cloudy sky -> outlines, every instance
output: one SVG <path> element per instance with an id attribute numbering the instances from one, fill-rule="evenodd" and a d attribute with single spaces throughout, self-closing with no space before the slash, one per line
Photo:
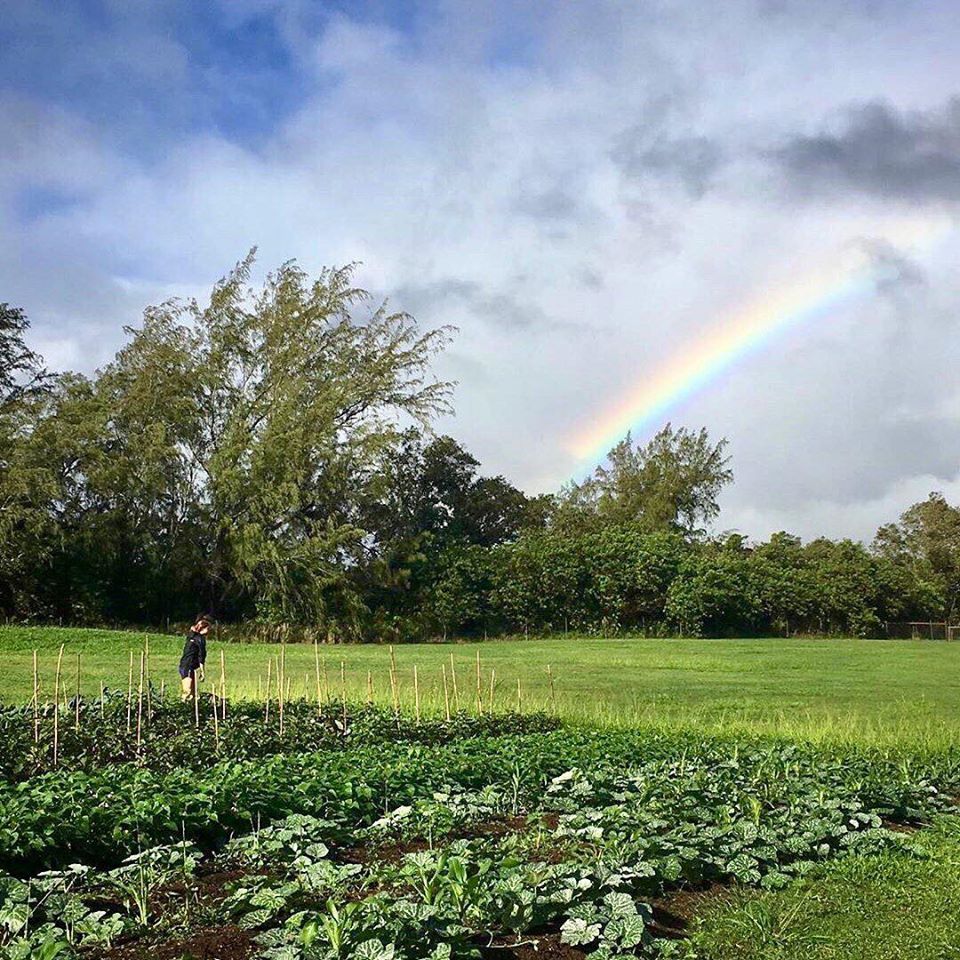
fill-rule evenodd
<path id="1" fill-rule="evenodd" d="M 960 234 L 960 5 L 953 0 L 743 0 L 672 2 L 477 0 L 309 2 L 305 0 L 5 0 L 0 31 L 0 299 L 23 306 L 33 320 L 33 339 L 53 367 L 91 370 L 109 358 L 146 304 L 174 295 L 200 295 L 254 244 L 264 270 L 293 257 L 308 269 L 359 260 L 359 283 L 428 326 L 453 324 L 460 328 L 439 372 L 458 381 L 455 420 L 442 424 L 494 471 L 532 492 L 555 489 L 589 464 L 588 436 L 623 422 L 623 401 L 751 314 L 770 330 L 651 418 L 636 417 L 641 439 L 667 419 L 728 438 L 737 482 L 724 497 L 720 526 L 761 537 L 775 530 L 863 537 L 935 488 L 960 501 L 960 277 L 955 267 Z M 817 278 L 854 256 L 870 269 L 853 296 L 820 302 Z M 800 285 L 806 308 L 785 325 L 780 292 Z"/>

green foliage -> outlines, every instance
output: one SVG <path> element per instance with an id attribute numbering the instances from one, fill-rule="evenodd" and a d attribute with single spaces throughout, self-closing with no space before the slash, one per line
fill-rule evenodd
<path id="1" fill-rule="evenodd" d="M 668 423 L 645 445 L 634 445 L 630 433 L 607 454 L 607 463 L 598 467 L 592 476 L 580 484 L 573 484 L 564 491 L 557 506 L 556 522 L 560 528 L 576 532 L 606 524 L 629 524 L 645 532 L 675 531 L 690 537 L 703 535 L 707 524 L 719 514 L 718 495 L 733 478 L 725 452 L 726 439 L 713 444 L 705 429 L 695 432 L 682 428 L 676 430 Z"/>
<path id="2" fill-rule="evenodd" d="M 928 608 L 937 611 L 937 616 L 949 621 L 954 620 L 960 598 L 960 509 L 949 504 L 941 493 L 931 493 L 927 500 L 915 504 L 905 511 L 898 522 L 880 528 L 874 542 L 875 551 L 894 565 L 896 569 L 921 585 L 929 595 Z"/>
<path id="3" fill-rule="evenodd" d="M 9 946 L 21 939 L 32 910 L 31 942 L 61 942 L 69 948 L 106 942 L 117 935 L 161 937 L 182 921 L 160 908 L 165 890 L 199 891 L 195 848 L 180 841 L 138 852 L 114 866 L 129 835 L 201 837 L 208 851 L 207 875 L 231 874 L 227 897 L 206 906 L 215 920 L 255 931 L 261 955 L 271 959 L 469 957 L 498 938 L 535 936 L 549 929 L 595 957 L 670 955 L 652 935 L 650 901 L 680 886 L 726 883 L 780 890 L 832 858 L 913 850 L 913 840 L 885 828 L 886 821 L 915 822 L 950 809 L 960 778 L 955 756 L 921 770 L 874 752 L 823 752 L 765 743 L 568 730 L 511 738 L 483 738 L 428 748 L 393 743 L 345 752 L 282 757 L 257 765 L 223 764 L 191 778 L 197 809 L 190 812 L 185 783 L 174 773 L 153 779 L 119 766 L 101 778 L 83 777 L 84 793 L 73 790 L 77 774 L 37 778 L 16 791 L 27 803 L 15 810 L 6 795 L 2 861 L 11 864 L 11 828 L 25 835 L 46 829 L 26 812 L 38 804 L 68 804 L 84 828 L 109 837 L 113 847 L 100 847 L 100 867 L 78 866 L 0 884 L 0 924 L 6 924 Z M 88 857 L 97 848 L 59 820 L 55 828 L 58 850 Z M 122 911 L 108 917 L 92 906 L 108 890 L 122 891 Z M 149 820 L 158 803 L 179 814 L 166 823 Z M 504 811 L 518 809 L 524 814 L 505 822 Z"/>

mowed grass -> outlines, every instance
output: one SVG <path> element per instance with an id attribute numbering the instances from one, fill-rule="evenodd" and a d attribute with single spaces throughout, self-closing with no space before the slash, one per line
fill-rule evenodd
<path id="1" fill-rule="evenodd" d="M 761 733 L 805 740 L 924 746 L 937 749 L 960 743 L 960 644 L 925 641 L 869 641 L 842 639 L 600 639 L 572 636 L 465 644 L 424 644 L 395 646 L 399 695 L 405 707 L 413 706 L 415 666 L 423 710 L 442 710 L 444 698 L 442 669 L 446 669 L 448 698 L 454 701 L 454 670 L 460 706 L 476 709 L 477 657 L 479 653 L 483 707 L 489 710 L 491 679 L 494 685 L 493 709 L 514 708 L 519 700 L 522 709 L 548 709 L 570 720 L 702 730 L 711 733 Z M 100 683 L 126 691 L 132 650 L 136 685 L 140 652 L 149 640 L 149 672 L 155 686 L 175 685 L 183 638 L 126 631 L 0 626 L 0 699 L 22 703 L 32 696 L 32 652 L 37 649 L 43 695 L 51 696 L 59 647 L 64 644 L 63 684 L 73 692 L 78 658 L 83 692 L 97 693 Z M 378 645 L 320 646 L 321 686 L 337 697 L 344 684 L 349 698 L 367 698 L 369 688 L 378 702 L 391 701 L 389 648 Z M 221 650 L 225 659 L 228 695 L 247 698 L 264 697 L 268 667 L 275 683 L 280 646 L 273 644 L 219 644 L 211 638 L 206 685 L 219 681 Z M 316 653 L 310 645 L 290 644 L 284 648 L 284 673 L 292 696 L 316 696 Z"/>
<path id="2" fill-rule="evenodd" d="M 892 852 L 871 856 L 853 856 L 819 868 L 812 876 L 777 893 L 741 892 L 722 897 L 696 921 L 689 954 L 699 960 L 946 960 L 960 957 L 960 823 L 955 817 L 945 819 L 910 839 L 917 853 Z"/>

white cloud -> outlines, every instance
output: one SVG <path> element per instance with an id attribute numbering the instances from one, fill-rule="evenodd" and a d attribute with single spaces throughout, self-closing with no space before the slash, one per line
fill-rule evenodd
<path id="1" fill-rule="evenodd" d="M 134 158 L 109 131 L 56 105 L 30 103 L 42 122 L 24 124 L 22 101 L 0 100 L 0 113 L 17 121 L 19 153 L 0 157 L 0 216 L 8 241 L 0 255 L 0 298 L 24 304 L 53 361 L 90 367 L 104 359 L 143 305 L 177 291 L 196 295 L 256 243 L 264 269 L 295 256 L 307 269 L 359 259 L 361 282 L 428 324 L 455 323 L 461 330 L 439 373 L 459 379 L 456 420 L 445 425 L 493 470 L 533 490 L 554 488 L 575 469 L 568 440 L 663 362 L 792 272 L 807 270 L 867 237 L 903 254 L 898 223 L 938 213 L 853 195 L 801 204 L 789 197 L 763 154 L 791 134 L 813 131 L 851 104 L 883 97 L 896 108 L 936 110 L 960 83 L 960 67 L 938 35 L 925 34 L 926 12 L 909 21 L 892 8 L 866 14 L 849 5 L 733 3 L 717 18 L 714 5 L 500 4 L 441 3 L 405 29 L 335 17 L 316 35 L 304 26 L 295 4 L 246 3 L 243 17 L 276 7 L 298 58 L 313 70 L 309 88 L 295 91 L 300 107 L 272 133 L 238 144 L 205 129 Z M 915 263 L 925 282 L 896 300 L 895 288 L 862 300 L 854 309 L 792 331 L 674 410 L 673 419 L 729 436 L 737 478 L 720 523 L 760 535 L 775 528 L 862 536 L 936 485 L 954 484 L 960 465 L 960 420 L 947 398 L 957 359 L 948 339 L 959 298 L 944 251 L 927 251 Z M 73 193 L 73 203 L 29 219 L 18 213 L 17 192 L 30 183 Z M 933 84 L 930 60 L 944 67 Z"/>

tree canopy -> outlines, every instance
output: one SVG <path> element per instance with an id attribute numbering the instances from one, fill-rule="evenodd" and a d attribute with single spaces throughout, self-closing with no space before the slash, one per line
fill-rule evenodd
<path id="1" fill-rule="evenodd" d="M 439 416 L 450 413 L 451 385 L 433 375 L 433 362 L 450 337 L 449 329 L 422 330 L 410 315 L 390 311 L 353 285 L 353 267 L 324 269 L 313 279 L 294 263 L 285 263 L 254 287 L 252 252 L 212 288 L 208 301 L 173 300 L 148 308 L 112 361 L 89 377 L 67 372 L 51 376 L 27 341 L 29 327 L 24 310 L 0 304 L 0 611 L 7 617 L 87 623 L 158 623 L 188 619 L 202 606 L 220 617 L 308 624 L 346 639 L 400 640 L 441 635 L 554 630 L 702 634 L 881 633 L 886 619 L 955 618 L 960 597 L 960 510 L 935 493 L 880 530 L 872 546 L 822 539 L 806 544 L 785 532 L 760 543 L 713 533 L 721 492 L 732 480 L 726 440 L 668 423 L 645 443 L 626 435 L 587 479 L 551 495 L 528 496 L 502 476 L 488 476 L 462 443 L 435 430 Z"/>

